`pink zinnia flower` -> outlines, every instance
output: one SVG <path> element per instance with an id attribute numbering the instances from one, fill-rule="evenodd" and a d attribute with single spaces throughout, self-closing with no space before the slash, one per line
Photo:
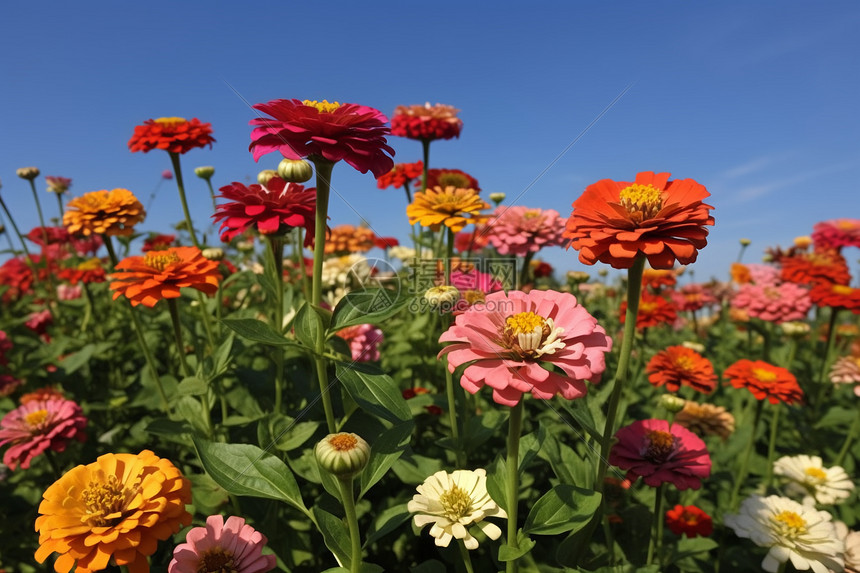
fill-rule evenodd
<path id="1" fill-rule="evenodd" d="M 83 442 L 85 438 L 84 430 L 87 421 L 80 407 L 74 401 L 58 398 L 31 401 L 6 414 L 0 422 L 0 446 L 9 445 L 2 462 L 14 470 L 19 465 L 24 469 L 29 468 L 31 460 L 49 449 L 62 453 L 68 443 L 73 439 Z"/>
<path id="2" fill-rule="evenodd" d="M 353 360 L 359 362 L 378 361 L 380 358 L 379 346 L 382 342 L 384 337 L 382 331 L 374 326 L 369 324 L 364 324 L 345 328 L 337 332 L 336 335 L 344 340 L 349 344 L 351 355 Z"/>
<path id="3" fill-rule="evenodd" d="M 753 284 L 744 284 L 732 298 L 731 304 L 733 308 L 745 310 L 750 317 L 757 318 L 765 321 L 779 323 L 804 319 L 812 305 L 808 290 L 794 283 L 785 282 L 780 284 L 769 285 Z"/>
<path id="4" fill-rule="evenodd" d="M 297 227 L 306 229 L 305 246 L 311 245 L 313 241 L 315 222 L 316 188 L 308 188 L 296 183 L 289 183 L 278 177 L 272 177 L 265 187 L 254 183 L 248 187 L 238 182 L 220 188 L 220 197 L 231 201 L 217 206 L 217 211 L 212 217 L 216 222 L 221 221 L 221 240 L 227 242 L 254 226 L 262 235 L 285 234 Z"/>
<path id="5" fill-rule="evenodd" d="M 55 176 L 46 176 L 45 180 L 48 186 L 47 191 L 54 193 L 61 194 L 65 192 L 71 187 L 72 179 L 70 178 Z"/>
<path id="6" fill-rule="evenodd" d="M 45 334 L 47 330 L 47 327 L 53 324 L 53 318 L 49 309 L 44 309 L 44 310 L 31 313 L 24 325 L 39 335 Z"/>
<path id="7" fill-rule="evenodd" d="M 370 170 L 376 178 L 389 172 L 394 166 L 393 158 L 394 151 L 387 143 L 386 137 L 391 132 L 385 124 L 389 118 L 374 108 L 350 103 L 344 104 L 324 102 L 277 99 L 267 103 L 254 105 L 255 109 L 271 116 L 251 120 L 250 125 L 255 126 L 251 134 L 250 148 L 256 161 L 265 154 L 277 151 L 288 159 L 318 158 L 333 162 L 343 160 L 363 174 Z"/>
<path id="8" fill-rule="evenodd" d="M 22 381 L 9 374 L 0 374 L 0 397 L 10 396 L 18 387 L 22 385 Z"/>
<path id="9" fill-rule="evenodd" d="M 505 207 L 501 206 L 496 208 L 493 219 L 487 225 L 489 232 L 489 242 L 503 255 L 511 254 L 517 256 L 526 256 L 529 252 L 535 253 L 545 246 L 561 246 L 564 240 L 562 234 L 565 229 L 566 219 L 562 218 L 557 211 L 550 209 L 529 208 L 522 206 Z"/>
<path id="10" fill-rule="evenodd" d="M 837 359 L 830 368 L 830 379 L 833 384 L 854 384 L 854 393 L 860 397 L 860 356 L 844 356 Z"/>
<path id="11" fill-rule="evenodd" d="M 450 279 L 451 285 L 462 291 L 472 290 L 473 291 L 480 291 L 486 294 L 498 291 L 503 290 L 504 286 L 500 281 L 489 274 L 481 272 L 474 268 L 467 271 L 463 271 L 458 268 L 450 273 Z"/>
<path id="12" fill-rule="evenodd" d="M 486 296 L 485 302 L 478 302 L 456 318 L 454 323 L 440 338 L 440 342 L 451 342 L 439 354 L 448 356 L 448 369 L 452 372 L 461 365 L 469 363 L 461 376 L 461 385 L 473 395 L 486 384 L 493 388 L 493 399 L 500 404 L 514 407 L 526 392 L 539 399 L 549 399 L 559 393 L 566 399 L 579 398 L 586 393 L 585 380 L 596 384 L 605 368 L 604 354 L 612 348 L 612 342 L 595 318 L 579 305 L 573 295 L 549 290 L 526 293 L 518 291 L 493 293 Z M 565 375 L 545 369 L 541 364 L 548 362 L 563 371 Z"/>
<path id="13" fill-rule="evenodd" d="M 172 180 L 173 178 L 173 174 L 171 170 L 167 169 L 163 170 L 161 175 L 162 179 L 167 180 Z"/>
<path id="14" fill-rule="evenodd" d="M 238 573 L 264 573 L 276 568 L 276 557 L 272 555 L 263 555 L 262 550 L 268 539 L 245 522 L 243 518 L 234 516 L 228 517 L 225 523 L 222 515 L 212 515 L 207 518 L 205 527 L 195 527 L 186 534 L 186 542 L 176 547 L 168 569 L 168 573 L 197 573 L 203 571 L 234 571 Z"/>
<path id="15" fill-rule="evenodd" d="M 57 295 L 59 300 L 68 301 L 75 300 L 81 297 L 82 293 L 82 285 L 80 284 L 75 286 L 64 284 L 57 285 Z"/>
<path id="16" fill-rule="evenodd" d="M 691 431 L 677 424 L 670 425 L 666 420 L 651 419 L 637 421 L 628 426 L 621 428 L 615 435 L 616 442 L 610 451 L 609 463 L 627 471 L 626 477 L 631 480 L 641 477 L 647 485 L 655 487 L 667 482 L 671 483 L 681 490 L 690 488 L 699 489 L 701 485 L 701 479 L 709 477 L 711 469 L 711 461 L 704 442 Z"/>
<path id="17" fill-rule="evenodd" d="M 701 284 L 686 284 L 677 291 L 670 291 L 670 295 L 673 301 L 680 311 L 697 311 L 707 306 L 711 306 L 719 304 L 719 300 L 715 297 L 707 287 Z"/>
<path id="18" fill-rule="evenodd" d="M 844 246 L 849 246 L 860 247 L 860 219 L 851 219 L 843 218 L 817 223 L 813 228 L 812 239 L 814 243 L 816 250 L 830 248 L 839 249 Z"/>
<path id="19" fill-rule="evenodd" d="M 747 264 L 746 267 L 749 272 L 750 278 L 750 282 L 760 286 L 774 286 L 781 282 L 780 274 L 780 270 L 776 267 L 764 264 Z"/>

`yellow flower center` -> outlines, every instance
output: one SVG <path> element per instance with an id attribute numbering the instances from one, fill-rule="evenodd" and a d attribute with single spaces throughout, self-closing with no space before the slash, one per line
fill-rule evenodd
<path id="1" fill-rule="evenodd" d="M 665 462 L 675 449 L 675 437 L 669 432 L 657 430 L 651 430 L 646 433 L 648 444 L 643 455 L 652 462 L 659 463 Z"/>
<path id="2" fill-rule="evenodd" d="M 165 127 L 173 127 L 187 122 L 186 118 L 178 117 L 163 117 L 153 120 L 157 123 Z"/>
<path id="3" fill-rule="evenodd" d="M 807 467 L 804 471 L 806 475 L 816 480 L 826 480 L 827 474 L 823 469 L 816 467 Z"/>
<path id="4" fill-rule="evenodd" d="M 321 102 L 314 100 L 304 100 L 302 102 L 305 106 L 312 107 L 316 108 L 319 112 L 324 113 L 330 113 L 338 109 L 342 105 L 338 102 L 329 103 L 326 99 Z"/>
<path id="5" fill-rule="evenodd" d="M 144 260 L 144 264 L 159 271 L 163 271 L 171 264 L 181 261 L 181 258 L 173 251 L 166 252 L 162 251 L 155 252 L 154 250 L 145 255 Z"/>
<path id="6" fill-rule="evenodd" d="M 832 285 L 831 290 L 832 293 L 845 296 L 852 294 L 854 290 L 852 287 L 843 285 Z"/>
<path id="7" fill-rule="evenodd" d="M 774 382 L 777 378 L 777 374 L 769 370 L 764 369 L 760 368 L 754 368 L 752 372 L 755 377 L 761 382 L 768 383 Z"/>
<path id="8" fill-rule="evenodd" d="M 356 447 L 357 443 L 357 439 L 352 435 L 343 433 L 345 434 L 338 434 L 334 436 L 329 440 L 329 444 L 337 451 L 349 451 Z"/>
<path id="9" fill-rule="evenodd" d="M 457 188 L 471 188 L 470 179 L 463 174 L 451 172 L 444 172 L 438 178 L 438 185 L 445 187 L 450 186 Z"/>
<path id="10" fill-rule="evenodd" d="M 236 567 L 234 554 L 220 547 L 215 547 L 205 551 L 200 555 L 200 559 L 195 573 L 239 573 L 239 569 Z"/>
<path id="11" fill-rule="evenodd" d="M 532 312 L 522 312 L 511 316 L 506 319 L 507 329 L 517 335 L 522 334 L 531 333 L 538 327 L 542 328 L 546 323 L 544 318 Z"/>
<path id="12" fill-rule="evenodd" d="M 649 184 L 644 185 L 638 184 L 633 184 L 621 190 L 620 195 L 620 204 L 627 210 L 634 222 L 639 223 L 645 220 L 653 218 L 663 207 L 662 191 Z"/>
<path id="13" fill-rule="evenodd" d="M 444 515 L 453 521 L 457 521 L 471 512 L 472 501 L 467 492 L 456 485 L 439 496 L 439 501 L 444 511 Z"/>
<path id="14" fill-rule="evenodd" d="M 28 413 L 25 417 L 25 421 L 32 427 L 37 427 L 43 423 L 46 419 L 48 415 L 47 410 L 41 409 L 36 411 Z"/>
<path id="15" fill-rule="evenodd" d="M 773 517 L 773 522 L 779 530 L 781 534 L 792 537 L 806 532 L 806 524 L 804 519 L 798 514 L 791 511 L 785 510 Z"/>
<path id="16" fill-rule="evenodd" d="M 90 271 L 99 269 L 101 266 L 101 262 L 98 258 L 94 257 L 80 263 L 77 267 L 77 270 L 84 271 Z"/>
<path id="17" fill-rule="evenodd" d="M 841 230 L 847 231 L 850 230 L 854 230 L 857 224 L 850 220 L 846 219 L 838 220 L 837 227 Z"/>
<path id="18" fill-rule="evenodd" d="M 676 357 L 674 363 L 677 368 L 681 370 L 688 371 L 692 370 L 694 367 L 694 362 L 692 358 L 688 356 L 685 355 Z"/>
<path id="19" fill-rule="evenodd" d="M 99 527 L 111 526 L 121 521 L 123 512 L 128 500 L 132 498 L 135 492 L 126 489 L 116 476 L 110 474 L 105 481 L 91 481 L 82 494 L 82 500 L 86 508 L 86 514 L 82 520 L 92 526 Z"/>
<path id="20" fill-rule="evenodd" d="M 639 311 L 644 314 L 649 314 L 654 312 L 658 308 L 659 304 L 655 302 L 647 301 L 640 301 Z"/>
<path id="21" fill-rule="evenodd" d="M 523 218 L 528 220 L 533 219 L 540 217 L 541 213 L 541 211 L 537 209 L 531 209 L 533 210 L 528 210 L 523 213 Z"/>

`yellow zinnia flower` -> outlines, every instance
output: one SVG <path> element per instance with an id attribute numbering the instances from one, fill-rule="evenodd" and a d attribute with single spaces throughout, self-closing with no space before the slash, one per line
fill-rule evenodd
<path id="1" fill-rule="evenodd" d="M 472 223 L 479 224 L 486 221 L 487 217 L 479 213 L 483 209 L 487 209 L 491 206 L 482 200 L 474 189 L 435 186 L 423 192 L 416 192 L 413 201 L 406 209 L 410 224 L 418 223 L 437 232 L 442 224 L 456 232 L 462 230 L 466 225 Z"/>

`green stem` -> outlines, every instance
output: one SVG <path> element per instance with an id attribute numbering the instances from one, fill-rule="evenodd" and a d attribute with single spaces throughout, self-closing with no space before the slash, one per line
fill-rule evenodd
<path id="1" fill-rule="evenodd" d="M 737 510 L 737 503 L 740 490 L 747 476 L 749 463 L 755 444 L 756 431 L 763 410 L 764 400 L 758 400 L 752 424 L 752 432 L 746 449 L 741 461 L 741 465 L 731 494 L 729 505 L 729 511 L 733 512 Z"/>
<path id="2" fill-rule="evenodd" d="M 858 409 L 855 418 L 837 457 L 833 465 L 841 466 L 846 456 L 849 451 L 854 440 L 856 440 L 860 431 L 860 409 Z"/>
<path id="3" fill-rule="evenodd" d="M 664 521 L 663 514 L 663 506 L 665 482 L 657 487 L 655 499 L 654 517 L 651 537 L 648 548 L 647 561 L 648 564 L 659 564 L 659 558 L 660 550 L 663 534 L 663 525 Z"/>
<path id="4" fill-rule="evenodd" d="M 815 401 L 813 405 L 817 412 L 820 411 L 821 405 L 825 397 L 827 388 L 831 386 L 827 377 L 830 358 L 836 336 L 836 321 L 840 309 L 836 307 L 831 307 L 830 311 L 829 328 L 828 337 L 820 371 L 817 382 L 818 384 Z"/>
<path id="5" fill-rule="evenodd" d="M 0 224 L 3 228 L 2 234 L 6 236 L 10 249 L 10 253 L 13 257 L 16 251 L 13 243 L 11 239 L 11 234 L 5 228 L 5 218 L 0 214 Z"/>
<path id="6" fill-rule="evenodd" d="M 46 228 L 44 221 L 43 214 L 35 185 L 34 179 L 29 179 L 29 183 L 33 194 L 41 227 L 44 242 L 47 247 L 48 240 Z"/>
<path id="7" fill-rule="evenodd" d="M 507 544 L 513 551 L 518 549 L 518 534 L 517 519 L 519 484 L 519 449 L 524 403 L 524 397 L 519 402 L 511 408 L 509 422 L 509 432 L 507 442 L 507 457 L 506 462 L 507 476 L 506 489 L 508 505 Z M 506 562 L 506 573 L 516 573 L 518 569 L 517 559 Z"/>
<path id="8" fill-rule="evenodd" d="M 181 203 L 185 219 L 192 242 L 195 247 L 200 248 L 200 244 L 198 241 L 190 214 L 186 198 L 181 169 L 179 154 L 174 152 L 169 152 L 170 157 L 173 167 Z"/>
<path id="9" fill-rule="evenodd" d="M 779 423 L 779 419 L 782 408 L 780 403 L 778 403 L 773 405 L 773 414 L 771 422 L 771 429 L 768 447 L 768 452 L 765 483 L 764 486 L 766 491 L 770 487 L 773 477 L 773 463 L 775 451 L 776 440 L 778 432 Z"/>
<path id="10" fill-rule="evenodd" d="M 60 216 L 60 220 L 62 224 L 62 222 L 64 217 L 64 208 L 61 196 L 63 194 L 59 193 L 55 193 L 56 199 L 57 199 Z"/>
<path id="11" fill-rule="evenodd" d="M 119 261 L 111 238 L 109 235 L 103 235 L 103 241 L 107 251 L 113 267 L 117 265 Z"/>
<path id="12" fill-rule="evenodd" d="M 200 312 L 205 333 L 210 350 L 214 351 L 216 347 L 213 334 L 209 313 L 207 307 L 207 299 L 203 292 L 197 291 L 196 293 L 198 301 L 198 305 Z M 220 304 L 220 299 L 217 299 L 219 306 Z"/>
<path id="13" fill-rule="evenodd" d="M 523 267 L 522 267 L 519 279 L 520 281 L 519 287 L 521 288 L 528 283 L 528 279 L 530 278 L 530 265 L 535 253 L 530 250 L 525 256 L 523 260 Z"/>
<path id="14" fill-rule="evenodd" d="M 170 315 L 173 328 L 174 339 L 180 359 L 180 363 L 184 377 L 191 377 L 192 373 L 187 361 L 182 335 L 182 331 L 178 306 L 176 299 L 171 298 L 166 299 Z"/>
<path id="15" fill-rule="evenodd" d="M 143 329 L 136 312 L 133 307 L 127 306 L 132 319 L 132 323 L 140 346 L 151 374 L 155 382 L 162 401 L 162 409 L 169 414 L 170 408 L 168 400 L 157 370 L 154 357 L 145 340 L 143 333 Z"/>
<path id="16" fill-rule="evenodd" d="M 294 248 L 297 259 L 297 266 L 301 275 L 300 282 L 303 293 L 306 301 L 310 301 L 311 291 L 311 287 L 308 282 L 304 257 L 303 242 L 303 227 L 296 227 L 295 230 L 296 236 L 296 240 Z"/>
<path id="17" fill-rule="evenodd" d="M 461 539 L 457 540 L 460 552 L 461 558 L 464 565 L 467 573 L 475 573 L 473 568 L 469 551 L 466 547 L 465 542 Z"/>
<path id="18" fill-rule="evenodd" d="M 281 333 L 283 328 L 283 319 L 284 315 L 283 306 L 283 240 L 279 237 L 268 237 L 271 272 L 273 276 L 273 283 L 276 289 L 274 304 L 273 320 L 276 331 Z M 281 412 L 284 382 L 284 354 L 283 349 L 277 346 L 273 346 L 272 351 L 274 355 L 275 369 L 275 395 L 274 412 Z"/>
<path id="19" fill-rule="evenodd" d="M 312 297 L 311 304 L 319 307 L 322 300 L 322 272 L 326 235 L 327 214 L 330 192 L 330 182 L 334 163 L 321 158 L 315 158 L 314 162 L 317 179 L 317 187 L 315 225 L 314 259 L 312 283 Z M 323 356 L 325 349 L 325 332 L 320 331 L 317 336 L 315 361 L 318 380 L 329 433 L 335 433 L 337 429 L 331 398 L 328 386 L 328 378 L 326 362 Z"/>
<path id="20" fill-rule="evenodd" d="M 458 469 L 465 469 L 465 461 L 462 446 L 459 435 L 459 430 L 456 411 L 457 407 L 452 373 L 449 370 L 447 356 L 443 357 L 443 365 L 446 375 L 446 392 L 448 407 L 449 420 L 451 428 L 451 435 L 454 442 L 457 466 Z"/>
<path id="21" fill-rule="evenodd" d="M 0 197 L 0 205 L 8 218 L 14 231 L 22 245 L 23 250 L 25 254 L 28 265 L 30 265 L 34 276 L 34 281 L 38 279 L 38 273 L 35 265 L 24 238 L 16 224 L 14 219 L 11 214 L 1 196 Z M 10 239 L 10 246 L 12 244 Z"/>
<path id="22" fill-rule="evenodd" d="M 341 496 L 350 536 L 351 556 L 350 573 L 359 573 L 361 568 L 362 550 L 359 530 L 354 501 L 353 482 L 352 478 L 338 479 Z"/>
<path id="23" fill-rule="evenodd" d="M 217 204 L 215 195 L 213 187 L 211 183 L 211 178 L 206 178 L 205 180 L 207 184 L 210 194 L 212 200 L 213 208 L 213 212 L 217 212 Z"/>

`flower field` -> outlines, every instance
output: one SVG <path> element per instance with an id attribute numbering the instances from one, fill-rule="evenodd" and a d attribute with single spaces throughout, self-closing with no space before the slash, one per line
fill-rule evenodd
<path id="1" fill-rule="evenodd" d="M 741 253 L 720 281 L 694 282 L 692 270 L 720 216 L 703 181 L 657 172 L 612 174 L 572 193 L 569 214 L 483 190 L 474 174 L 434 164 L 433 150 L 460 136 L 463 123 L 452 105 L 403 105 L 388 116 L 365 104 L 279 99 L 254 105 L 249 151 L 263 168 L 256 183 L 240 182 L 210 166 L 191 168 L 216 143 L 212 124 L 168 116 L 129 127 L 129 152 L 166 154 L 172 168 L 162 176 L 179 192 L 183 223 L 172 230 L 149 227 L 141 199 L 128 189 L 72 190 L 73 181 L 26 166 L 0 191 L 4 252 L 0 269 L 0 572 L 263 573 L 623 572 L 860 571 L 860 511 L 857 474 L 860 449 L 860 286 L 849 265 L 860 254 L 860 218 L 833 218 L 801 231 L 793 244 L 750 254 L 750 242 L 739 237 Z M 349 168 L 365 174 L 370 191 L 403 203 L 403 240 L 381 236 L 361 221 L 333 221 L 328 207 L 340 171 Z M 2 195 L 19 186 L 32 192 L 40 226 L 21 230 Z M 593 272 L 556 270 L 540 256 L 545 247 L 563 247 Z M 185 191 L 211 195 L 212 210 L 191 212 Z M 61 225 L 44 224 L 56 211 Z"/>

